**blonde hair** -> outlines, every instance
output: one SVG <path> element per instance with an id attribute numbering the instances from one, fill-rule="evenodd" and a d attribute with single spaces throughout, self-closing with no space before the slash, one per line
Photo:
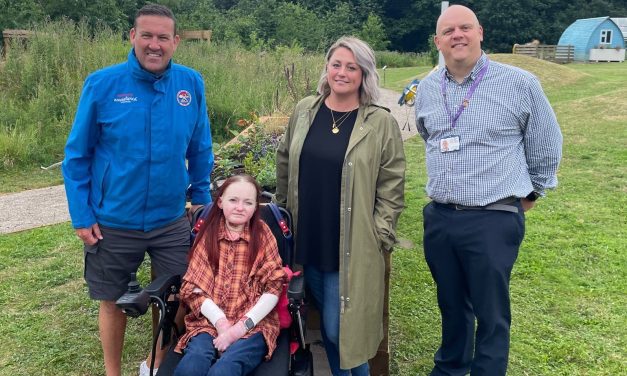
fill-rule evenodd
<path id="1" fill-rule="evenodd" d="M 326 55 L 325 62 L 318 85 L 317 90 L 320 95 L 328 96 L 331 90 L 327 80 L 328 73 L 327 70 L 327 65 L 331 57 L 337 48 L 343 47 L 351 51 L 353 54 L 357 63 L 362 71 L 362 81 L 359 90 L 359 98 L 360 104 L 365 105 L 376 103 L 379 98 L 379 76 L 376 67 L 376 61 L 374 53 L 371 47 L 365 42 L 355 37 L 349 36 L 345 36 L 340 38 L 331 46 Z"/>

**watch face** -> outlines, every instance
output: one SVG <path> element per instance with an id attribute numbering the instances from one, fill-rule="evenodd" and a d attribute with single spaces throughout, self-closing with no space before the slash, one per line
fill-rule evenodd
<path id="1" fill-rule="evenodd" d="M 244 322 L 244 324 L 247 330 L 249 331 L 253 329 L 254 327 L 254 323 L 252 319 L 251 318 L 247 318 Z"/>

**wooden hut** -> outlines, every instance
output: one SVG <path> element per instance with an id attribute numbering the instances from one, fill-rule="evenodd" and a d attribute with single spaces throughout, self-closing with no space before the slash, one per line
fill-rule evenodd
<path id="1" fill-rule="evenodd" d="M 560 45 L 574 45 L 574 61 L 625 61 L 625 41 L 621 30 L 617 24 L 609 17 L 598 17 L 594 18 L 580 19 L 571 24 L 563 33 L 558 43 Z"/>

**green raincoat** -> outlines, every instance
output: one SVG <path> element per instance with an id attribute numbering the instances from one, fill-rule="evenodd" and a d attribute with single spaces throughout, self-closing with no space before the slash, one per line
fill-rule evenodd
<path id="1" fill-rule="evenodd" d="M 365 106 L 361 105 L 358 110 L 357 119 L 350 138 L 342 170 L 340 232 L 340 329 L 340 367 L 345 370 L 355 367 L 373 358 L 383 337 L 384 274 L 385 270 L 384 252 L 390 252 L 396 241 L 395 231 L 398 218 L 404 206 L 404 187 L 405 159 L 402 140 L 398 124 L 387 109 L 374 105 Z M 294 219 L 294 232 L 298 232 L 298 200 L 299 158 L 306 135 L 324 98 L 320 96 L 311 96 L 300 101 L 291 117 L 283 139 L 277 151 L 277 186 L 275 201 L 291 211 Z M 298 253 L 298 243 L 294 249 Z"/>

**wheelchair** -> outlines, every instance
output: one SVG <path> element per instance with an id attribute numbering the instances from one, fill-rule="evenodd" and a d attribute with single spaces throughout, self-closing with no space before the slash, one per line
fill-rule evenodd
<path id="1" fill-rule="evenodd" d="M 178 297 L 182 276 L 176 275 L 158 277 L 142 290 L 133 273 L 126 292 L 116 303 L 128 317 L 138 317 L 146 313 L 150 305 L 156 306 L 159 312 L 159 322 L 153 338 L 152 349 L 154 355 L 157 344 L 162 349 L 169 348 L 168 352 L 155 374 L 159 376 L 171 376 L 183 355 L 173 351 L 179 336 L 185 328 L 178 328 L 175 322 L 175 317 L 180 303 Z M 305 321 L 307 307 L 305 297 L 303 275 L 293 275 L 288 285 L 286 293 L 288 302 L 287 307 L 293 322 L 289 328 L 281 329 L 277 342 L 277 346 L 270 360 L 262 362 L 250 375 L 255 376 L 313 376 L 313 357 L 308 344 L 305 341 L 306 328 Z M 261 217 L 271 230 L 276 239 L 283 265 L 293 268 L 293 241 L 291 231 L 292 218 L 288 211 L 272 203 L 260 204 Z M 194 212 L 193 219 L 192 238 L 194 238 L 208 210 L 204 207 Z"/>

